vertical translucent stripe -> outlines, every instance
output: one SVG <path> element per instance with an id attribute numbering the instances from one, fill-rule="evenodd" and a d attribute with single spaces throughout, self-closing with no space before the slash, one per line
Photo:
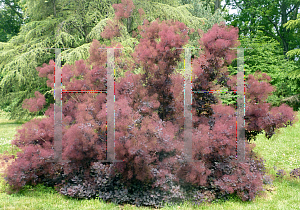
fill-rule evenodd
<path id="1" fill-rule="evenodd" d="M 192 162 L 192 114 L 191 110 L 192 100 L 192 96 L 191 75 L 191 49 L 189 48 L 185 48 L 185 73 L 184 94 L 184 115 L 185 119 L 184 126 L 184 146 L 186 154 L 187 154 L 188 162 Z"/>
<path id="2" fill-rule="evenodd" d="M 107 51 L 107 160 L 109 161 L 113 161 L 115 160 L 114 147 L 114 143 L 115 135 L 114 131 L 115 129 L 115 124 L 114 119 L 115 121 L 114 112 L 114 48 L 108 48 Z"/>
<path id="3" fill-rule="evenodd" d="M 238 56 L 237 61 L 238 70 L 237 77 L 237 92 L 238 96 L 237 101 L 237 161 L 242 163 L 245 159 L 245 125 L 244 118 L 245 112 L 244 114 L 245 109 L 245 105 L 244 82 L 244 48 L 237 48 L 237 52 Z"/>
<path id="4" fill-rule="evenodd" d="M 62 75 L 61 66 L 61 49 L 59 49 L 55 48 L 55 90 L 54 95 L 55 93 L 54 99 L 55 97 L 54 114 L 54 143 L 55 161 L 61 161 L 62 151 L 62 100 L 61 95 L 62 97 L 61 80 L 61 73 Z"/>

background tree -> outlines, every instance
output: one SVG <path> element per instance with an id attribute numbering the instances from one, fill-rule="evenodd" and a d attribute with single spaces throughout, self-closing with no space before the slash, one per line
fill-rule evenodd
<path id="1" fill-rule="evenodd" d="M 283 50 L 283 54 L 286 55 L 287 52 L 297 47 L 300 43 L 299 35 L 298 37 L 292 28 L 285 28 L 284 25 L 290 20 L 295 20 L 299 11 L 300 4 L 299 0 L 250 0 L 245 0 L 241 1 L 233 0 L 226 0 L 226 3 L 234 8 L 238 8 L 239 14 L 230 15 L 230 18 L 226 19 L 232 21 L 231 25 L 239 27 L 240 31 L 240 35 L 242 34 L 251 38 L 260 30 L 263 31 L 264 36 L 272 37 L 280 43 Z"/>
<path id="2" fill-rule="evenodd" d="M 180 0 L 181 4 L 193 4 L 195 10 L 197 11 L 197 6 L 195 5 L 199 5 L 199 3 L 205 6 L 206 7 L 208 7 L 212 13 L 218 12 L 217 11 L 219 8 L 222 11 L 226 11 L 226 5 L 222 6 L 222 4 L 221 6 L 222 0 L 198 0 L 194 1 L 190 0 Z"/>
<path id="3" fill-rule="evenodd" d="M 299 38 L 300 29 L 299 31 L 300 25 L 300 14 L 298 14 L 298 18 L 295 20 L 290 20 L 283 26 L 286 27 L 288 29 L 294 29 L 296 33 L 296 34 Z M 300 51 L 299 46 L 300 48 L 299 44 L 296 49 L 293 49 L 287 52 L 287 56 L 292 58 L 296 60 L 299 65 L 300 63 L 300 58 L 299 60 L 300 55 Z M 290 75 L 294 78 L 299 78 L 300 72 L 300 68 L 298 68 L 298 69 L 292 72 L 291 73 Z"/>
<path id="4" fill-rule="evenodd" d="M 215 8 L 214 6 L 216 2 L 214 1 L 205 1 L 201 0 L 197 1 L 187 0 L 183 0 L 181 1 L 183 5 L 190 5 L 193 7 L 189 7 L 189 10 L 193 16 L 198 17 L 205 17 L 207 21 L 206 21 L 203 29 L 206 33 L 216 22 L 226 21 L 225 20 L 224 18 L 227 12 L 226 8 L 224 6 L 223 8 L 217 7 Z"/>
<path id="5" fill-rule="evenodd" d="M 19 0 L 1 0 L 0 3 L 1 6 L 0 11 L 0 42 L 7 42 L 11 37 L 15 36 L 19 33 L 21 25 L 22 25 L 23 21 L 23 17 L 21 9 L 19 5 Z"/>
<path id="6" fill-rule="evenodd" d="M 295 61 L 291 60 L 287 60 L 283 54 L 283 50 L 280 46 L 280 43 L 274 39 L 263 35 L 264 34 L 258 34 L 251 39 L 248 37 L 240 36 L 241 47 L 248 48 L 252 48 L 254 49 L 245 50 L 244 55 L 245 75 L 253 74 L 257 71 L 260 71 L 269 75 L 272 79 L 270 82 L 275 88 L 273 95 L 269 97 L 267 101 L 271 103 L 274 106 L 278 106 L 282 104 L 282 103 L 286 103 L 293 107 L 296 112 L 300 107 L 299 98 L 300 82 L 299 78 L 290 75 L 298 69 L 299 69 L 299 65 Z M 231 74 L 236 74 L 237 70 L 237 61 L 235 58 L 228 68 Z M 235 102 L 236 98 L 231 102 Z M 224 93 L 224 97 L 227 97 L 227 96 Z"/>
<path id="7" fill-rule="evenodd" d="M 271 83 L 276 86 L 276 90 L 273 95 L 267 100 L 276 106 L 284 102 L 288 103 L 289 105 L 293 106 L 294 110 L 298 110 L 299 106 L 299 76 L 298 78 L 299 61 L 296 54 L 292 52 L 296 52 L 300 42 L 297 27 L 286 27 L 288 21 L 291 23 L 297 23 L 296 17 L 299 11 L 299 1 L 294 0 L 284 1 L 262 1 L 258 0 L 252 1 L 247 1 L 226 0 L 226 4 L 238 10 L 238 14 L 229 15 L 225 18 L 231 23 L 228 24 L 239 27 L 239 31 L 240 39 L 242 43 L 241 47 L 251 47 L 254 49 L 245 51 L 245 68 L 246 74 L 253 73 L 257 70 L 267 73 L 272 79 Z M 236 72 L 236 59 L 229 68 L 234 67 L 232 72 Z M 284 55 L 285 60 L 283 60 L 280 54 Z M 293 53 L 286 53 L 289 51 Z"/>

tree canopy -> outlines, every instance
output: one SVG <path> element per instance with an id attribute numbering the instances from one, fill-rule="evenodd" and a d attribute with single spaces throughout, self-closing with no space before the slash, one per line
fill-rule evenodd
<path id="1" fill-rule="evenodd" d="M 6 42 L 12 37 L 17 35 L 23 22 L 23 17 L 21 9 L 18 3 L 20 1 L 18 0 L 1 0 L 0 2 L 0 6 L 2 7 L 0 10 L 0 42 Z"/>
<path id="2" fill-rule="evenodd" d="M 285 56 L 288 51 L 297 47 L 300 43 L 300 39 L 292 28 L 287 28 L 283 26 L 290 20 L 295 20 L 299 12 L 300 4 L 300 0 L 245 0 L 241 1 L 233 0 L 226 0 L 226 3 L 231 5 L 239 10 L 239 14 L 233 14 L 229 19 L 232 25 L 239 27 L 240 33 L 251 38 L 260 31 L 262 31 L 264 35 L 273 38 L 278 41 L 283 49 L 283 53 Z"/>

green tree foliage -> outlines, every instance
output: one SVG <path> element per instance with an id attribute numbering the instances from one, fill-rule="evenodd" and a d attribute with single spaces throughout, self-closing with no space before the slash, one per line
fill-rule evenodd
<path id="1" fill-rule="evenodd" d="M 221 7 L 221 4 L 222 0 L 180 0 L 181 4 L 193 4 L 193 5 L 195 9 L 196 12 L 198 10 L 197 5 L 199 5 L 199 3 L 203 5 L 208 8 L 209 8 L 209 9 L 213 14 L 219 9 L 221 9 L 221 11 L 225 11 L 226 6 Z"/>
<path id="2" fill-rule="evenodd" d="M 280 47 L 280 43 L 273 39 L 268 37 L 261 34 L 259 34 L 251 39 L 248 37 L 240 37 L 241 47 L 248 48 L 254 48 L 245 50 L 244 55 L 245 74 L 247 75 L 255 73 L 256 71 L 260 71 L 269 75 L 272 79 L 271 84 L 276 87 L 276 90 L 272 96 L 268 100 L 272 105 L 277 106 L 281 105 L 282 103 L 286 103 L 293 107 L 296 112 L 300 106 L 299 100 L 300 88 L 299 90 L 300 83 L 300 79 L 291 77 L 289 72 L 294 72 L 299 67 L 295 61 L 285 59 L 285 58 L 282 52 L 284 50 Z M 232 74 L 236 74 L 237 68 L 237 60 L 235 59 L 229 68 Z"/>
<path id="3" fill-rule="evenodd" d="M 300 28 L 300 14 L 298 14 L 298 18 L 295 20 L 290 20 L 283 26 L 286 27 L 288 29 L 295 29 L 296 32 L 299 38 Z M 298 44 L 297 48 L 291 50 L 287 52 L 287 56 L 289 57 L 298 59 L 298 63 L 300 63 L 299 57 L 300 55 L 300 51 L 299 47 L 300 47 Z M 298 70 L 293 71 L 290 75 L 294 78 L 300 78 L 300 68 L 296 69 Z"/>
<path id="4" fill-rule="evenodd" d="M 125 7 L 131 1 L 107 0 L 91 0 L 85 1 L 73 0 L 63 0 L 59 1 L 53 0 L 23 0 L 19 3 L 24 12 L 24 20 L 25 24 L 20 28 L 20 33 L 6 43 L 0 42 L 0 96 L 2 99 L 0 103 L 0 108 L 10 113 L 10 118 L 15 119 L 20 119 L 33 116 L 34 115 L 23 109 L 21 105 L 24 99 L 33 97 L 35 91 L 39 90 L 46 98 L 47 106 L 53 99 L 53 91 L 46 86 L 46 81 L 38 77 L 38 73 L 36 67 L 48 62 L 55 57 L 54 51 L 45 48 L 57 48 L 61 47 L 70 49 L 62 51 L 62 64 L 73 64 L 76 60 L 85 59 L 90 55 L 88 50 L 93 39 L 99 40 L 101 44 L 110 45 L 112 41 L 101 36 L 101 34 L 108 23 L 115 23 L 115 10 L 112 5 L 115 4 L 121 4 Z M 119 20 L 120 32 L 120 36 L 116 37 L 112 40 L 120 42 L 129 55 L 138 43 L 138 39 L 135 38 L 138 34 L 137 26 L 147 19 L 151 22 L 158 18 L 162 20 L 174 19 L 184 23 L 191 28 L 207 31 L 207 26 L 220 22 L 224 20 L 221 16 L 210 14 L 203 12 L 203 18 L 201 15 L 195 16 L 190 12 L 192 5 L 188 4 L 182 5 L 176 0 L 167 0 L 163 1 L 155 0 L 134 0 L 134 8 L 130 16 Z M 195 40 L 200 39 L 197 30 L 188 45 L 194 46 L 198 44 Z"/>
<path id="5" fill-rule="evenodd" d="M 203 31 L 206 32 L 210 29 L 211 29 L 214 24 L 223 21 L 225 21 L 224 16 L 225 18 L 226 11 L 223 7 L 221 11 L 220 7 L 219 9 L 215 8 L 215 1 L 211 0 L 207 0 L 203 1 L 203 0 L 198 1 L 188 0 L 181 0 L 182 5 L 191 5 L 191 7 L 188 7 L 189 12 L 194 16 L 199 18 L 204 17 L 205 17 L 205 23 L 203 27 Z M 193 46 L 197 46 L 196 39 L 193 40 L 193 37 L 190 38 L 192 39 L 190 42 Z"/>
<path id="6" fill-rule="evenodd" d="M 240 35 L 248 36 L 252 38 L 258 31 L 262 31 L 264 35 L 273 38 L 279 42 L 283 50 L 284 56 L 290 50 L 296 48 L 300 43 L 300 39 L 292 28 L 285 28 L 284 25 L 290 20 L 296 20 L 300 5 L 300 0 L 245 0 L 241 1 L 233 0 L 226 0 L 226 3 L 240 10 L 238 15 L 234 14 L 227 20 L 232 20 L 231 25 L 239 27 L 240 31 Z"/>
<path id="7" fill-rule="evenodd" d="M 20 0 L 0 0 L 0 4 L 2 7 L 0 10 L 0 42 L 6 42 L 12 37 L 18 34 L 19 31 L 22 23 L 23 23 L 23 17 L 22 15 L 20 6 L 18 5 L 19 1 Z"/>

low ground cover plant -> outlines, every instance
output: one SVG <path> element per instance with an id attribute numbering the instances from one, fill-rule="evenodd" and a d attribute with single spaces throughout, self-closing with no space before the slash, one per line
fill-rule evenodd
<path id="1" fill-rule="evenodd" d="M 54 138 L 54 108 L 52 104 L 45 114 L 46 118 L 31 120 L 22 126 L 12 143 L 23 151 L 17 154 L 14 162 L 6 169 L 5 178 L 11 187 L 12 193 L 27 185 L 36 185 L 40 183 L 53 187 L 62 194 L 72 197 L 88 199 L 96 198 L 117 203 L 130 203 L 138 206 L 142 205 L 160 207 L 167 203 L 191 200 L 196 204 L 217 199 L 222 199 L 235 192 L 243 201 L 252 200 L 261 192 L 264 179 L 264 160 L 256 155 L 251 144 L 246 141 L 246 156 L 244 162 L 236 162 L 236 115 L 234 105 L 223 105 L 221 100 L 213 93 L 194 93 L 192 109 L 193 119 L 193 159 L 199 162 L 188 162 L 184 149 L 184 116 L 183 91 L 184 77 L 179 73 L 174 73 L 175 68 L 180 59 L 180 51 L 174 48 L 183 48 L 188 42 L 190 30 L 182 23 L 173 21 L 155 21 L 150 24 L 147 20 L 139 27 L 141 39 L 132 55 L 135 64 L 128 64 L 125 75 L 115 83 L 115 145 L 116 159 L 125 162 L 109 163 L 100 163 L 106 156 L 106 93 L 63 93 L 63 135 L 62 139 L 63 147 L 62 157 L 69 163 L 47 162 L 54 158 L 53 142 Z M 229 48 L 238 47 L 238 29 L 221 24 L 216 25 L 199 39 L 199 44 L 204 50 L 193 61 L 193 90 L 208 90 L 225 87 L 231 90 L 236 90 L 236 77 L 229 77 L 226 67 L 234 58 L 235 52 Z M 264 101 L 272 94 L 273 88 L 269 83 L 271 77 L 258 73 L 247 77 L 246 98 L 246 125 L 247 141 L 263 130 L 271 137 L 277 128 L 283 127 L 295 121 L 295 114 L 289 106 L 283 104 L 279 107 L 273 107 Z M 62 82 L 67 90 L 105 90 L 107 86 L 106 51 L 98 49 L 107 47 L 94 40 L 91 46 L 89 60 L 76 61 L 74 65 L 63 65 Z M 54 74 L 54 61 L 37 68 L 40 76 L 48 78 L 47 85 L 53 88 Z M 31 111 L 38 111 L 45 103 L 44 96 L 37 92 L 36 97 L 25 101 L 24 107 Z M 115 53 L 115 61 L 118 66 L 122 64 L 121 54 Z M 106 38 L 118 35 L 109 28 L 103 31 L 111 35 Z M 133 69 L 143 68 L 143 73 L 133 74 Z M 122 47 L 120 43 L 112 42 L 110 47 Z"/>

